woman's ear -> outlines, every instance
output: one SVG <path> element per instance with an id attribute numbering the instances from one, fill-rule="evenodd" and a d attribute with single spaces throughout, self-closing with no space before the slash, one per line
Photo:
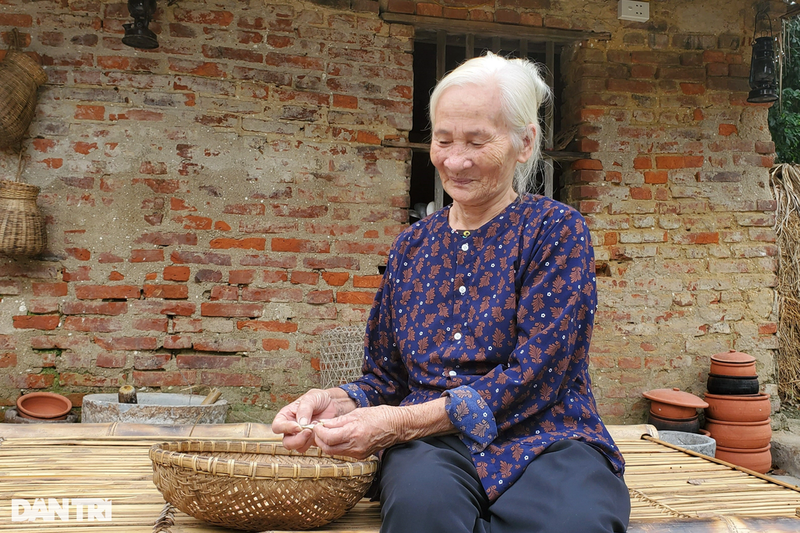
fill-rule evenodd
<path id="1" fill-rule="evenodd" d="M 535 124 L 529 124 L 526 129 L 526 134 L 522 140 L 523 141 L 522 148 L 519 153 L 517 159 L 518 163 L 524 163 L 531 157 L 538 132 L 538 129 Z"/>

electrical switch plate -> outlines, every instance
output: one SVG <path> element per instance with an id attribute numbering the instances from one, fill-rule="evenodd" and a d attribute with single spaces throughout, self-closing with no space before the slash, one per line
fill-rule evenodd
<path id="1" fill-rule="evenodd" d="M 649 2 L 629 0 L 619 0 L 618 7 L 618 18 L 624 20 L 628 20 L 642 22 L 649 20 Z"/>

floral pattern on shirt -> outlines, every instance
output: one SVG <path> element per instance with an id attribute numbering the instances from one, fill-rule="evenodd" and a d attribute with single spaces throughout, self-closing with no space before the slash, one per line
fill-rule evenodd
<path id="1" fill-rule="evenodd" d="M 447 413 L 469 449 L 488 496 L 493 500 L 511 485 L 534 458 L 553 442 L 564 439 L 580 439 L 606 455 L 617 475 L 623 475 L 624 461 L 599 417 L 590 384 L 588 355 L 596 303 L 594 258 L 588 229 L 582 216 L 572 208 L 546 197 L 525 195 L 480 229 L 465 233 L 452 230 L 448 223 L 449 206 L 409 227 L 395 241 L 368 320 L 363 377 L 342 387 L 360 406 L 417 404 L 447 395 Z"/>

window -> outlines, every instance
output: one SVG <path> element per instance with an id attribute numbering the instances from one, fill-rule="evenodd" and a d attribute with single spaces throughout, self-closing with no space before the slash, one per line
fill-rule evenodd
<path id="1" fill-rule="evenodd" d="M 603 35 L 577 31 L 559 30 L 483 22 L 473 22 L 389 13 L 383 13 L 382 18 L 388 22 L 415 25 L 414 56 L 414 75 L 413 126 L 407 143 L 386 142 L 387 145 L 411 147 L 412 151 L 410 198 L 410 222 L 414 222 L 422 216 L 430 201 L 437 210 L 451 201 L 443 191 L 429 158 L 430 132 L 428 117 L 428 99 L 436 81 L 466 59 L 490 51 L 508 57 L 526 57 L 545 66 L 546 80 L 553 92 L 553 102 L 540 110 L 541 130 L 544 136 L 543 157 L 538 169 L 535 192 L 559 199 L 562 162 L 587 156 L 557 149 L 565 146 L 554 146 L 554 139 L 559 139 L 561 120 L 560 114 L 563 85 L 560 73 L 561 51 L 564 44 L 592 37 L 602 37 Z"/>

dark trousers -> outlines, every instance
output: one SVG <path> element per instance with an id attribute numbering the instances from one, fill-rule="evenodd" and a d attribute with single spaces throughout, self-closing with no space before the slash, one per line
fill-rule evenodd
<path id="1" fill-rule="evenodd" d="M 560 441 L 550 446 L 527 467 L 521 478 L 492 503 L 488 500 L 466 446 L 455 435 L 422 439 L 393 447 L 384 454 L 380 479 L 382 523 L 381 533 L 593 533 L 626 532 L 630 513 L 630 498 L 624 481 L 614 475 L 605 457 L 585 443 L 570 440 Z"/>

